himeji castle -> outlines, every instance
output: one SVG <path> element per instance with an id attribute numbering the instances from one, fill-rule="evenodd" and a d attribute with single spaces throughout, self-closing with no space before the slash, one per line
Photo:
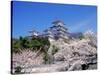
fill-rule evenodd
<path id="1" fill-rule="evenodd" d="M 56 40 L 60 38 L 67 39 L 68 39 L 67 30 L 68 30 L 65 26 L 64 22 L 60 20 L 55 20 L 57 21 L 53 21 L 52 24 L 53 26 L 45 30 L 46 35 L 48 38 L 55 39 Z"/>
<path id="2" fill-rule="evenodd" d="M 69 39 L 68 35 L 69 37 L 68 32 L 68 30 L 65 26 L 64 22 L 60 20 L 56 20 L 52 22 L 52 26 L 45 30 L 44 31 L 42 34 L 38 33 L 36 32 L 38 31 L 34 31 L 30 32 L 32 33 L 32 36 L 34 36 L 38 35 L 40 37 L 49 37 L 47 38 L 58 40 L 60 38 L 65 39 Z"/>

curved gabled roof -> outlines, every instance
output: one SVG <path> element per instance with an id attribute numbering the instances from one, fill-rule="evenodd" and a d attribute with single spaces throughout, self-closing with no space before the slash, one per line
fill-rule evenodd
<path id="1" fill-rule="evenodd" d="M 53 21 L 52 24 L 56 24 L 61 23 L 64 25 L 65 25 L 63 21 L 59 20 L 55 20 L 57 21 Z"/>

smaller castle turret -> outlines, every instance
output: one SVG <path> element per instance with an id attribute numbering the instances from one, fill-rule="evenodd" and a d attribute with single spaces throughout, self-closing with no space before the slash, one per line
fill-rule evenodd
<path id="1" fill-rule="evenodd" d="M 40 33 L 35 30 L 31 30 L 33 31 L 29 31 L 30 35 L 29 37 L 31 38 L 36 37 L 40 36 L 39 35 L 39 34 Z"/>

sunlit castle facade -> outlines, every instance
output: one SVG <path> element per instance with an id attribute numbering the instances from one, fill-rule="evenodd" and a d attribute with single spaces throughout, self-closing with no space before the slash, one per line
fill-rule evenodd
<path id="1" fill-rule="evenodd" d="M 68 39 L 67 32 L 68 29 L 63 25 L 65 25 L 64 22 L 60 21 L 61 20 L 57 20 L 53 22 L 52 23 L 53 26 L 46 30 L 45 29 L 46 35 L 47 37 L 48 35 L 48 38 L 57 40 L 58 39 L 62 38 L 63 39 Z"/>

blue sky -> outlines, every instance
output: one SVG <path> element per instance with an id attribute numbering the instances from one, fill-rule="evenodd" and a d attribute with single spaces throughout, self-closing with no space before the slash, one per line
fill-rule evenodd
<path id="1" fill-rule="evenodd" d="M 64 4 L 45 3 L 31 2 L 15 1 L 13 1 L 13 8 L 12 15 L 13 13 L 12 18 L 12 31 L 13 37 L 26 36 L 30 35 L 29 34 L 28 30 L 29 31 L 33 29 L 37 30 L 37 31 L 41 32 L 47 28 L 52 26 L 51 22 L 57 19 L 61 19 L 60 20 L 64 21 L 65 25 L 66 23 L 65 28 L 66 26 L 69 30 L 69 32 L 84 32 L 88 30 L 93 30 L 91 31 L 97 32 L 97 7 L 95 6 L 78 5 Z"/>

